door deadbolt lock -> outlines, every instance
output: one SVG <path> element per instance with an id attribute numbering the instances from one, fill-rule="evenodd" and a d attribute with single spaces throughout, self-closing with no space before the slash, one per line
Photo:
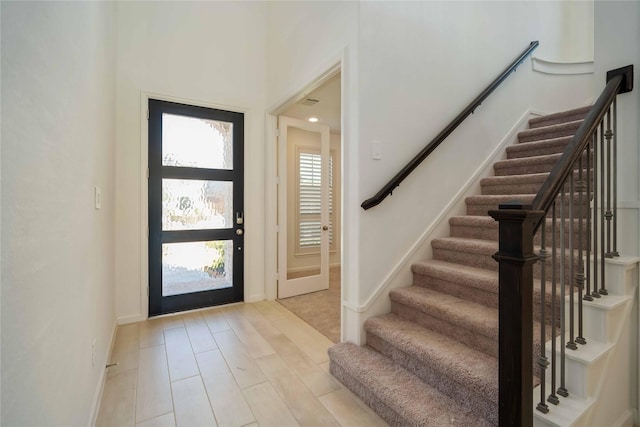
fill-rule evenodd
<path id="1" fill-rule="evenodd" d="M 236 229 L 236 234 L 239 235 L 243 235 L 243 230 L 241 229 Z"/>
<path id="2" fill-rule="evenodd" d="M 242 225 L 244 221 L 243 216 L 243 212 L 236 212 L 236 222 L 238 225 Z"/>

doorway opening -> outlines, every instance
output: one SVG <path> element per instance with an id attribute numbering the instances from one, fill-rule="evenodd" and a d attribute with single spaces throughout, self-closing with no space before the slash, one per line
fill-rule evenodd
<path id="1" fill-rule="evenodd" d="M 341 326 L 341 197 L 342 187 L 341 171 L 342 135 L 341 112 L 341 75 L 338 69 L 318 86 L 293 103 L 280 110 L 278 121 L 277 166 L 279 181 L 277 194 L 278 202 L 278 270 L 277 295 L 278 301 L 334 342 L 340 342 Z"/>

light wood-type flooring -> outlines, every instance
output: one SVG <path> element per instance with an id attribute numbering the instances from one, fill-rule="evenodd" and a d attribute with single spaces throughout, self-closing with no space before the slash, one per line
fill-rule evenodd
<path id="1" fill-rule="evenodd" d="M 250 304 L 239 304 L 153 319 L 119 327 L 110 361 L 120 364 L 109 368 L 97 420 L 96 426 L 183 426 L 188 427 L 211 426 L 257 426 L 266 427 L 305 426 L 386 426 L 385 422 L 329 374 L 327 350 L 333 343 L 277 302 L 264 301 Z"/>

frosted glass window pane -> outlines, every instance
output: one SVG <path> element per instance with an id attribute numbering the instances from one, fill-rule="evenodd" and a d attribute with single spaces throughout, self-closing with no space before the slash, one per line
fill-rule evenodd
<path id="1" fill-rule="evenodd" d="M 233 287 L 233 241 L 229 240 L 205 241 L 162 244 L 162 295 L 166 296 Z"/>
<path id="2" fill-rule="evenodd" d="M 174 166 L 233 170 L 233 123 L 163 113 L 162 118 L 162 166 Z"/>
<path id="3" fill-rule="evenodd" d="M 214 229 L 233 228 L 233 182 L 221 181 L 162 179 L 162 226 L 164 231 L 179 230 Z"/>

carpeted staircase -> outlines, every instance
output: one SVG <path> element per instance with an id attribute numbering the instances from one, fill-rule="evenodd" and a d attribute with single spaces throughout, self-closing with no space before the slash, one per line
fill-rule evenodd
<path id="1" fill-rule="evenodd" d="M 498 265 L 491 257 L 497 250 L 498 223 L 487 215 L 487 211 L 514 199 L 530 202 L 548 175 L 590 108 L 583 108 L 531 119 L 529 123 L 530 129 L 518 133 L 518 143 L 506 148 L 507 159 L 494 163 L 495 176 L 481 180 L 482 194 L 466 198 L 467 216 L 450 218 L 450 237 L 432 240 L 433 258 L 413 265 L 414 285 L 389 292 L 392 306 L 391 313 L 365 321 L 367 345 L 362 347 L 347 342 L 334 345 L 329 351 L 331 373 L 370 406 L 392 426 L 489 426 L 498 424 L 498 309 Z M 535 284 L 535 300 L 540 301 L 539 280 Z M 552 298 L 546 294 L 547 305 Z"/>

